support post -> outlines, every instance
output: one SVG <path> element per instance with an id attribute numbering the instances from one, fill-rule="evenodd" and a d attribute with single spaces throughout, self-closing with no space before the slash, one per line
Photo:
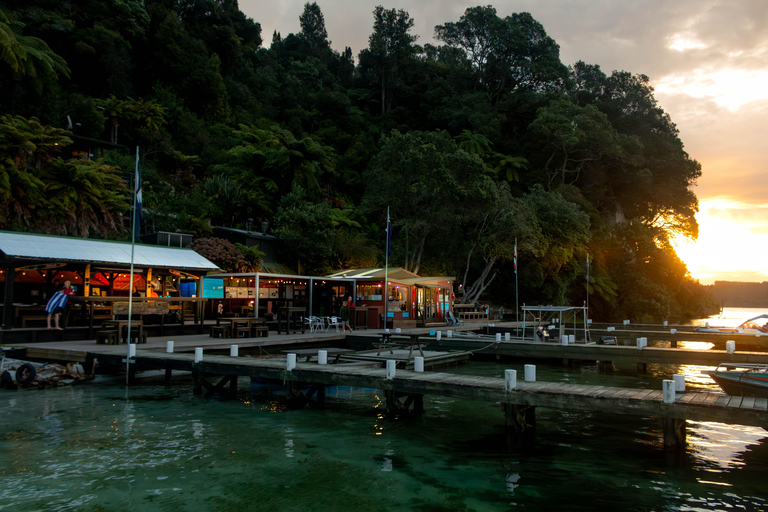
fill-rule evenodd
<path id="1" fill-rule="evenodd" d="M 232 399 L 236 398 L 237 392 L 237 382 L 238 376 L 233 374 L 230 378 L 230 380 L 229 385 L 230 383 L 229 392 L 229 398 L 233 398 Z"/>
<path id="2" fill-rule="evenodd" d="M 668 418 L 661 418 L 662 423 L 665 449 L 670 450 L 681 450 L 685 448 L 686 444 L 686 419 Z"/>
<path id="3" fill-rule="evenodd" d="M 16 274 L 15 267 L 9 266 L 5 268 L 5 283 L 3 296 L 4 304 L 3 308 L 2 329 L 11 329 L 13 326 L 13 294 L 14 282 Z"/>
<path id="4" fill-rule="evenodd" d="M 193 389 L 193 393 L 196 397 L 202 395 L 202 385 L 200 371 L 196 369 L 192 369 Z"/>
<path id="5" fill-rule="evenodd" d="M 388 420 L 392 420 L 396 418 L 397 406 L 397 401 L 396 392 L 392 390 L 385 390 L 386 404 L 386 415 Z"/>
<path id="6" fill-rule="evenodd" d="M 535 413 L 535 406 L 529 406 L 505 403 L 504 405 L 505 419 L 505 424 L 506 428 L 512 431 L 520 433 L 533 430 L 536 424 Z"/>

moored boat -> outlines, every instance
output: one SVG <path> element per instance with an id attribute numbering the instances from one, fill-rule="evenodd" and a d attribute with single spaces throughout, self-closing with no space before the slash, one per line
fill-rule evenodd
<path id="1" fill-rule="evenodd" d="M 708 370 L 701 372 L 708 375 L 722 388 L 725 393 L 735 396 L 744 396 L 768 398 L 768 365 L 762 364 L 740 364 L 722 363 L 714 370 Z"/>
<path id="2" fill-rule="evenodd" d="M 736 335 L 741 334 L 753 336 L 768 335 L 768 323 L 758 323 L 757 320 L 764 319 L 768 319 L 768 314 L 763 314 L 745 321 L 737 327 L 710 327 L 708 323 L 702 327 L 694 327 L 694 332 L 709 333 L 733 334 Z"/>

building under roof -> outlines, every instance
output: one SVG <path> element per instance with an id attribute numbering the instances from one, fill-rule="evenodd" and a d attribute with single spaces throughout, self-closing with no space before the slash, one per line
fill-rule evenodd
<path id="1" fill-rule="evenodd" d="M 44 305 L 47 298 L 64 279 L 71 281 L 79 297 L 128 295 L 130 284 L 135 293 L 148 297 L 179 295 L 190 296 L 196 294 L 197 280 L 208 272 L 219 270 L 216 265 L 191 249 L 148 245 L 123 242 L 15 232 L 0 231 L 0 278 L 3 282 L 3 304 L 14 307 L 3 307 L 2 324 L 5 329 L 11 327 L 14 308 L 37 304 Z M 188 295 L 179 289 L 184 279 L 190 280 Z M 134 269 L 133 278 L 130 272 L 132 260 Z"/>

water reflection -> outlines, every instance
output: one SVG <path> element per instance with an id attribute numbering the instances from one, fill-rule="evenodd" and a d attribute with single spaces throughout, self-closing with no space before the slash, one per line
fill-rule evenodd
<path id="1" fill-rule="evenodd" d="M 375 391 L 353 388 L 328 393 L 326 410 L 290 409 L 244 400 L 220 401 L 193 397 L 189 388 L 136 387 L 117 400 L 109 389 L 84 386 L 70 393 L 57 389 L 22 395 L 0 394 L 0 408 L 6 409 L 16 399 L 18 410 L 0 417 L 0 471 L 4 476 L 0 492 L 0 506 L 15 510 L 226 510 L 508 510 L 512 501 L 523 510 L 680 510 L 765 509 L 764 475 L 768 467 L 768 442 L 764 430 L 689 421 L 689 448 L 681 459 L 666 460 L 663 455 L 660 423 L 654 419 L 580 411 L 538 410 L 536 435 L 508 437 L 503 427 L 504 416 L 498 404 L 425 396 L 426 415 L 417 420 L 389 422 L 381 415 L 382 395 Z M 594 364 L 570 368 L 537 366 L 538 380 L 654 388 L 673 370 L 693 379 L 698 367 L 651 367 L 648 375 L 601 372 Z M 502 378 L 507 365 L 474 362 L 451 371 Z M 9 472 L 14 463 L 24 471 Z"/>

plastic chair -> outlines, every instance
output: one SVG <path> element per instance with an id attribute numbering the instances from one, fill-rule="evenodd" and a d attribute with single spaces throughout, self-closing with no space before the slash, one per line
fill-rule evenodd
<path id="1" fill-rule="evenodd" d="M 333 316 L 328 318 L 328 325 L 326 331 L 330 331 L 331 327 L 333 327 L 334 328 L 336 332 L 338 332 L 341 325 L 338 317 Z"/>
<path id="2" fill-rule="evenodd" d="M 316 316 L 312 316 L 308 318 L 309 322 L 310 332 L 316 332 L 320 330 L 324 326 L 324 322 L 322 318 Z"/>

